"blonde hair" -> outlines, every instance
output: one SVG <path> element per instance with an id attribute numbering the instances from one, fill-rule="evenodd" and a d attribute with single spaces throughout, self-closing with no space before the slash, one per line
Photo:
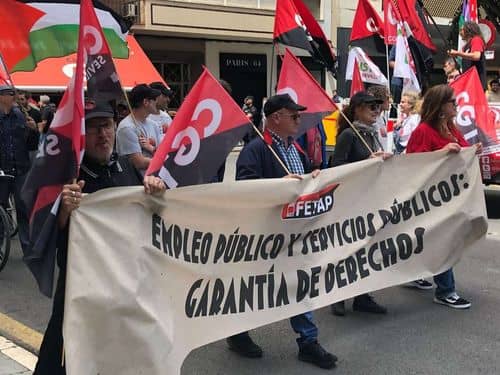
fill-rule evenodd
<path id="1" fill-rule="evenodd" d="M 414 91 L 406 91 L 402 93 L 401 98 L 405 97 L 407 98 L 410 105 L 411 105 L 411 109 L 410 114 L 416 114 L 420 112 L 420 108 L 422 103 L 419 93 L 418 93 Z"/>

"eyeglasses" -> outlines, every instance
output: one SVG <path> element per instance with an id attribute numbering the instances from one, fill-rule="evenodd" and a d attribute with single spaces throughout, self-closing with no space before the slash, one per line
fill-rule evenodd
<path id="1" fill-rule="evenodd" d="M 86 134 L 92 135 L 96 135 L 99 134 L 100 130 L 102 130 L 106 133 L 110 133 L 113 128 L 114 130 L 114 124 L 115 123 L 109 122 L 98 125 L 94 126 L 95 125 L 90 126 L 86 126 Z"/>
<path id="2" fill-rule="evenodd" d="M 299 114 L 287 114 L 279 112 L 277 112 L 278 115 L 286 117 L 290 117 L 292 120 L 297 121 L 295 120 L 300 119 L 301 115 Z"/>

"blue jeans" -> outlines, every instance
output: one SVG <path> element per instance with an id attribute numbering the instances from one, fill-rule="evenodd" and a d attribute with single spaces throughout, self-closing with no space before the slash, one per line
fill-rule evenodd
<path id="1" fill-rule="evenodd" d="M 434 281 L 437 286 L 435 293 L 436 298 L 446 298 L 451 296 L 455 291 L 455 283 L 454 276 L 452 268 L 438 275 L 434 276 Z"/>
<path id="2" fill-rule="evenodd" d="M 296 340 L 299 348 L 304 345 L 308 344 L 317 340 L 318 332 L 318 327 L 314 324 L 312 312 L 307 312 L 290 318 L 290 322 L 293 329 L 296 333 L 300 335 Z"/>

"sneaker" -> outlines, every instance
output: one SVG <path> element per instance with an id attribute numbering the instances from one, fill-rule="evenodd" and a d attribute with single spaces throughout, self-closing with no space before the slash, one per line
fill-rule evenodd
<path id="1" fill-rule="evenodd" d="M 423 279 L 419 279 L 417 280 L 410 282 L 412 283 L 407 284 L 407 286 L 423 290 L 428 290 L 433 289 L 433 284 Z"/>
<path id="2" fill-rule="evenodd" d="M 364 294 L 354 298 L 353 306 L 353 310 L 355 311 L 372 313 L 379 314 L 386 314 L 388 309 L 376 303 L 373 298 L 368 294 Z"/>
<path id="3" fill-rule="evenodd" d="M 299 348 L 298 360 L 311 363 L 321 368 L 326 369 L 330 369 L 334 367 L 338 359 L 336 356 L 326 351 L 317 341 L 313 341 L 313 342 L 303 345 Z"/>
<path id="4" fill-rule="evenodd" d="M 248 332 L 244 332 L 233 336 L 228 337 L 226 340 L 228 344 L 229 349 L 244 357 L 251 358 L 258 358 L 262 357 L 263 353 L 261 347 L 254 343 Z"/>
<path id="5" fill-rule="evenodd" d="M 345 307 L 345 303 L 344 301 L 340 301 L 331 305 L 331 313 L 337 316 L 345 316 L 346 312 Z"/>
<path id="6" fill-rule="evenodd" d="M 459 297 L 456 293 L 446 298 L 444 298 L 434 297 L 434 302 L 440 304 L 456 309 L 466 309 L 470 307 L 471 306 L 471 302 L 470 302 L 465 299 L 460 297 Z"/>

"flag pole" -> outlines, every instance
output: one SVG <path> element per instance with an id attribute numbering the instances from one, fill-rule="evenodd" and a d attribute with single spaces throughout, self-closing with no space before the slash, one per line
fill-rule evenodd
<path id="1" fill-rule="evenodd" d="M 261 139 L 263 140 L 265 144 L 266 144 L 273 155 L 277 160 L 282 167 L 289 176 L 291 173 L 287 167 L 283 162 L 280 157 L 276 154 L 275 150 L 266 142 L 263 135 L 259 129 L 252 123 L 253 128 Z"/>
<path id="2" fill-rule="evenodd" d="M 422 9 L 425 14 L 425 16 L 429 18 L 437 31 L 440 37 L 443 41 L 445 46 L 447 46 L 451 48 L 450 42 L 446 40 L 446 39 L 439 28 L 436 22 L 430 13 L 425 6 L 422 0 L 417 0 L 417 1 L 422 8 Z M 460 73 L 461 75 L 462 73 L 461 67 L 458 63 L 457 59 L 453 56 L 450 56 L 453 58 L 456 67 Z"/>
<path id="3" fill-rule="evenodd" d="M 271 61 L 270 74 L 270 80 L 269 84 L 268 97 L 272 96 L 272 92 L 273 78 L 274 71 L 275 53 L 275 48 L 276 44 L 277 43 L 273 42 L 272 47 Z"/>

